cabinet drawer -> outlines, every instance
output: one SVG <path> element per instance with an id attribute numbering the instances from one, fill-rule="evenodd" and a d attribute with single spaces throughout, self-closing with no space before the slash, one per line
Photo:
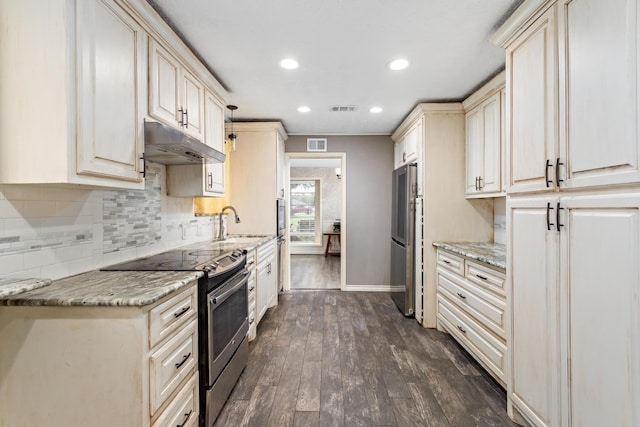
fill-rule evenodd
<path id="1" fill-rule="evenodd" d="M 172 335 L 177 329 L 195 316 L 197 308 L 196 297 L 197 286 L 194 281 L 194 286 L 150 310 L 149 315 L 149 347 L 152 348 L 167 337 Z"/>
<path id="2" fill-rule="evenodd" d="M 166 408 L 152 425 L 152 427 L 174 427 L 178 426 L 189 427 L 194 427 L 198 425 L 199 406 L 197 372 L 195 372 Z"/>
<path id="3" fill-rule="evenodd" d="M 500 294 L 501 295 L 505 295 L 505 291 L 504 287 L 505 281 L 505 275 L 502 273 L 472 261 L 466 260 L 466 269 L 465 276 L 469 281 L 479 285 L 484 288 Z"/>
<path id="4" fill-rule="evenodd" d="M 438 296 L 438 319 L 441 323 L 452 335 L 504 384 L 505 380 L 505 373 L 504 375 L 506 346 L 484 329 L 472 319 L 441 296 Z"/>
<path id="5" fill-rule="evenodd" d="M 256 250 L 252 250 L 247 253 L 246 258 L 246 268 L 251 271 L 255 269 L 256 265 Z"/>
<path id="6" fill-rule="evenodd" d="M 443 295 L 477 320 L 482 325 L 493 332 L 499 337 L 504 340 L 506 339 L 505 328 L 505 311 L 506 305 L 505 301 L 489 294 L 476 287 L 472 288 L 461 279 L 442 269 L 438 269 L 438 291 Z"/>
<path id="7" fill-rule="evenodd" d="M 275 252 L 275 245 L 273 240 L 264 244 L 257 248 L 257 262 L 259 263 L 261 262 L 267 257 Z"/>
<path id="8" fill-rule="evenodd" d="M 169 339 L 166 343 L 150 356 L 150 411 L 152 415 L 157 411 L 164 402 L 175 390 L 178 386 L 191 372 L 197 365 L 197 321 L 194 319 L 178 333 Z"/>
<path id="9" fill-rule="evenodd" d="M 464 258 L 458 256 L 451 253 L 439 250 L 437 252 L 437 264 L 453 272 L 462 276 L 464 275 Z"/>

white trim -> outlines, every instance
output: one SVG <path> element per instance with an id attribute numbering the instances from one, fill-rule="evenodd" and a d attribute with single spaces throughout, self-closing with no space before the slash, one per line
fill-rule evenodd
<path id="1" fill-rule="evenodd" d="M 345 291 L 354 292 L 358 291 L 363 292 L 400 292 L 405 289 L 401 286 L 379 285 L 356 285 L 350 284 L 352 285 L 347 285 L 341 290 Z"/>
<path id="2" fill-rule="evenodd" d="M 335 158 L 341 160 L 342 176 L 340 180 L 341 184 L 341 239 L 340 290 L 347 290 L 346 278 L 347 242 L 347 184 L 346 186 L 348 173 L 346 154 L 345 152 L 311 153 L 303 152 L 286 152 L 287 175 L 288 179 L 286 184 L 287 190 L 287 194 L 290 194 L 290 176 L 289 165 L 290 159 L 297 158 Z M 285 284 L 283 291 L 291 290 L 290 271 L 290 267 L 288 273 L 288 279 Z M 290 266 L 290 252 L 287 255 L 287 265 Z M 286 215 L 287 225 L 290 221 L 288 209 Z M 286 243 L 290 246 L 290 241 Z"/>
<path id="3" fill-rule="evenodd" d="M 384 133 L 373 132 L 369 133 L 365 132 L 361 133 L 349 133 L 332 132 L 328 133 L 322 133 L 321 136 L 389 136 L 392 134 L 388 132 Z M 315 134 L 307 132 L 303 133 L 293 132 L 288 132 L 288 136 L 312 136 Z"/>

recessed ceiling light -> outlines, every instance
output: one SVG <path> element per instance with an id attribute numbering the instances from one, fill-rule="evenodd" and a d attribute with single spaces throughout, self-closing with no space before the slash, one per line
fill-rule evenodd
<path id="1" fill-rule="evenodd" d="M 402 70 L 408 67 L 409 63 L 407 60 L 403 59 L 397 59 L 392 61 L 387 64 L 388 68 L 395 71 L 396 70 Z"/>
<path id="2" fill-rule="evenodd" d="M 370 112 L 373 113 L 379 113 L 383 111 L 381 107 L 376 106 L 371 108 L 370 107 Z"/>
<path id="3" fill-rule="evenodd" d="M 286 69 L 295 69 L 299 67 L 299 63 L 296 60 L 289 58 L 285 59 L 284 59 L 280 62 L 280 66 Z"/>
<path id="4" fill-rule="evenodd" d="M 309 107 L 305 106 L 302 106 L 297 108 L 297 111 L 303 113 L 307 113 L 311 111 Z"/>

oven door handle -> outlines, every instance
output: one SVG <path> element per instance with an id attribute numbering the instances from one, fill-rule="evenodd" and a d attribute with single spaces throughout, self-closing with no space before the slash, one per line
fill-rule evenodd
<path id="1" fill-rule="evenodd" d="M 219 295 L 215 296 L 212 295 L 209 299 L 210 303 L 216 305 L 220 304 L 230 297 L 234 293 L 248 282 L 248 277 L 250 273 L 249 271 L 242 272 L 242 278 L 238 284 L 233 286 L 232 288 Z"/>

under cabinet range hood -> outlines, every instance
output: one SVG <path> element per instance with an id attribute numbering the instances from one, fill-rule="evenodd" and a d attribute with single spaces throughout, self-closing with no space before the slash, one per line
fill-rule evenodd
<path id="1" fill-rule="evenodd" d="M 203 143 L 179 130 L 173 128 L 158 122 L 145 120 L 144 125 L 144 135 L 145 149 L 144 158 L 149 161 L 167 165 L 183 165 L 209 163 L 221 163 L 225 161 L 225 154 Z"/>

